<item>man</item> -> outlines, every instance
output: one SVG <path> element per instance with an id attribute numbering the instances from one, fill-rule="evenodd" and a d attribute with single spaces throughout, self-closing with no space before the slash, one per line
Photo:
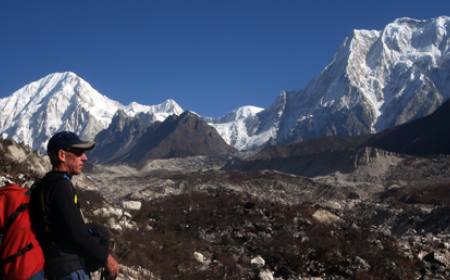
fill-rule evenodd
<path id="1" fill-rule="evenodd" d="M 72 176 L 80 174 L 87 159 L 85 152 L 94 148 L 95 142 L 81 140 L 75 133 L 64 131 L 52 136 L 48 143 L 47 152 L 53 168 L 38 184 L 32 193 L 31 204 L 37 234 L 45 255 L 45 271 L 47 279 L 77 279 L 82 280 L 91 279 L 87 267 L 93 262 L 104 265 L 110 278 L 114 279 L 117 275 L 119 270 L 119 263 L 108 253 L 108 247 L 101 244 L 98 239 L 91 234 L 88 227 L 84 222 L 80 210 L 76 191 L 71 181 Z"/>

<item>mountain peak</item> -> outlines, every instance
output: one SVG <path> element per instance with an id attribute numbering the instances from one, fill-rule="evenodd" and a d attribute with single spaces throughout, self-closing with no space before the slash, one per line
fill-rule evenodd
<path id="1" fill-rule="evenodd" d="M 92 88 L 89 84 L 89 83 L 73 72 L 69 71 L 65 71 L 67 72 L 57 72 L 49 74 L 38 80 L 34 82 L 40 84 L 50 87 L 54 87 L 58 85 L 59 84 L 64 84 L 69 83 L 73 85 L 83 83 L 87 84 L 88 86 Z"/>
<path id="2" fill-rule="evenodd" d="M 243 119 L 254 116 L 255 115 L 263 110 L 264 109 L 256 106 L 249 105 L 245 105 L 247 106 L 242 106 L 234 110 L 233 112 L 235 115 L 237 120 L 238 119 Z"/>
<path id="3" fill-rule="evenodd" d="M 396 19 L 391 23 L 387 25 L 394 24 L 414 24 L 426 22 L 428 20 L 423 20 L 407 17 L 401 17 Z M 434 20 L 433 18 L 432 20 Z"/>
<path id="4" fill-rule="evenodd" d="M 173 115 L 178 115 L 182 114 L 184 110 L 172 99 L 169 99 L 157 105 L 144 105 L 134 102 L 132 102 L 128 105 L 123 108 L 127 115 L 131 116 L 135 116 L 139 113 L 153 114 L 158 121 L 164 121 L 168 116 Z"/>
<path id="5" fill-rule="evenodd" d="M 71 71 L 64 71 L 62 72 L 55 72 L 48 75 L 46 76 L 49 77 L 57 77 L 61 79 L 76 78 L 81 78 L 77 74 Z"/>
<path id="6" fill-rule="evenodd" d="M 166 111 L 172 111 L 174 114 L 179 115 L 184 111 L 181 107 L 175 100 L 171 99 L 168 99 L 157 106 L 161 107 L 159 108 Z"/>

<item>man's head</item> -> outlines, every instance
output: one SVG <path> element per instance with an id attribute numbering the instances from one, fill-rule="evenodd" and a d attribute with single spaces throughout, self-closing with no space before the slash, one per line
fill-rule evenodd
<path id="1" fill-rule="evenodd" d="M 90 141 L 82 141 L 75 133 L 66 131 L 61 131 L 52 136 L 47 145 L 47 151 L 54 170 L 67 172 L 71 175 L 76 175 L 81 173 L 84 163 L 87 159 L 85 152 L 94 148 L 96 142 Z"/>

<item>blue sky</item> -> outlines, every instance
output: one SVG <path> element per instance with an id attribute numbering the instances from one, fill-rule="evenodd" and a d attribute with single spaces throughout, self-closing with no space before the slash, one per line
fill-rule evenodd
<path id="1" fill-rule="evenodd" d="M 170 98 L 176 100 L 182 107 L 206 116 L 221 116 L 240 106 L 249 105 L 268 107 L 282 90 L 299 90 L 318 74 L 329 61 L 346 36 L 354 29 L 381 29 L 396 18 L 405 16 L 421 19 L 427 19 L 443 15 L 450 15 L 450 1 L 411 1 L 296 0 L 159 0 L 56 0 L 52 1 L 0 0 L 0 97 L 7 96 L 24 85 L 53 72 L 74 71 L 102 93 L 124 104 L 134 101 L 144 104 L 156 104 Z"/>

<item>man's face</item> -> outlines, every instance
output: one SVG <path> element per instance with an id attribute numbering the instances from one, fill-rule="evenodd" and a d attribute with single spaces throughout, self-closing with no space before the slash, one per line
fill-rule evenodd
<path id="1" fill-rule="evenodd" d="M 64 154 L 61 159 L 63 164 L 65 165 L 66 172 L 71 175 L 77 175 L 81 173 L 85 162 L 88 159 L 86 154 L 84 150 L 76 149 L 67 149 L 63 150 L 59 150 Z"/>

